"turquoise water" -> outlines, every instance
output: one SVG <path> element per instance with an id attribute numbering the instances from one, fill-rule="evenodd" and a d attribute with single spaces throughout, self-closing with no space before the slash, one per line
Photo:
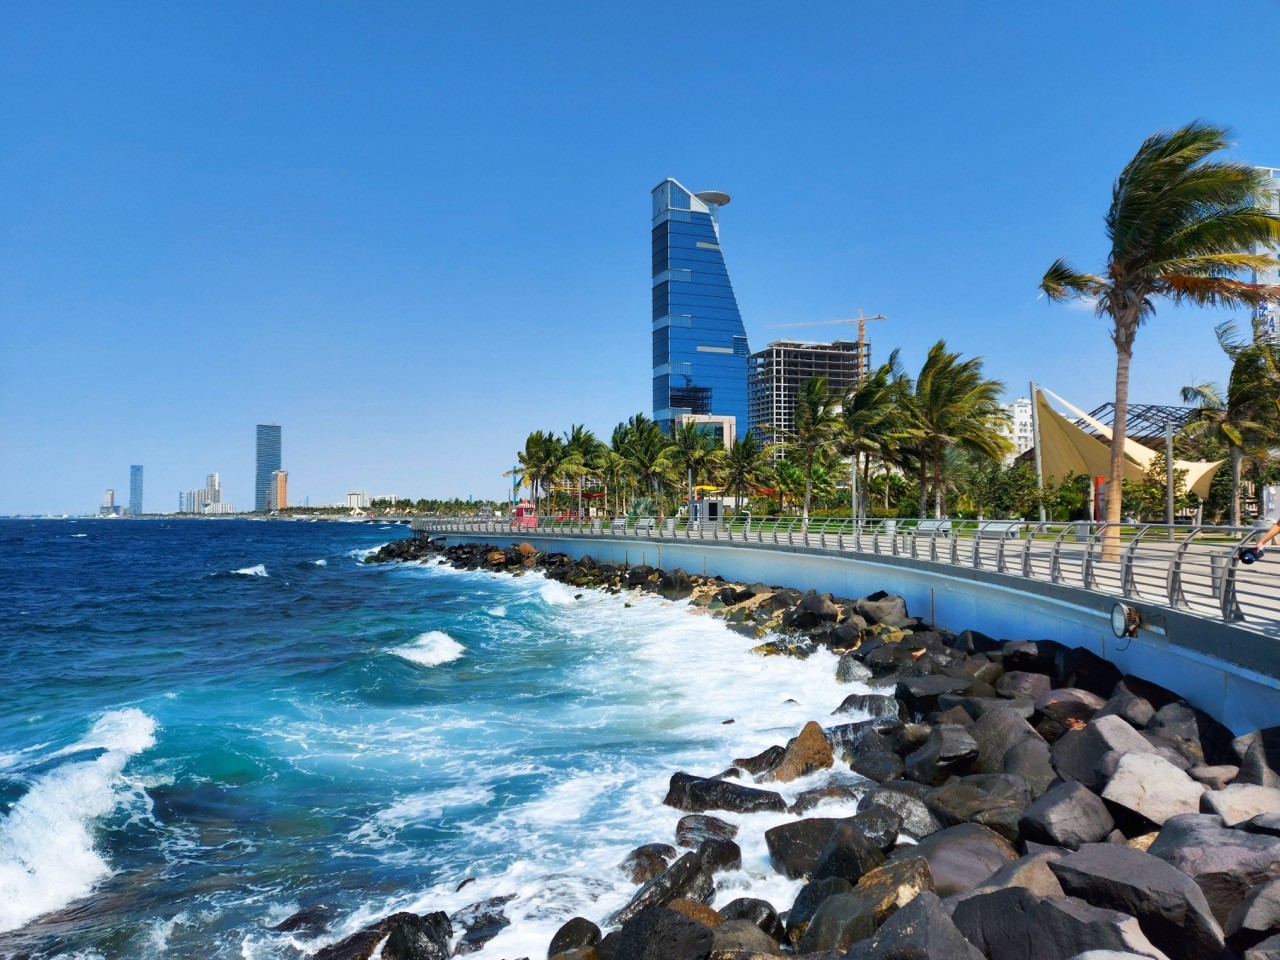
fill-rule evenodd
<path id="1" fill-rule="evenodd" d="M 517 578 L 424 565 L 364 566 L 361 557 L 405 528 L 364 524 L 231 521 L 0 521 L 0 882 L 0 955 L 299 957 L 396 909 L 453 911 L 487 897 L 516 895 L 506 908 L 511 925 L 476 956 L 482 960 L 542 956 L 558 924 L 577 913 L 600 919 L 634 892 L 615 865 L 640 842 L 671 841 L 679 813 L 659 804 L 675 769 L 708 774 L 794 734 L 807 719 L 822 719 L 842 698 L 830 654 L 799 661 L 760 658 L 719 622 L 657 599 L 578 592 L 535 575 Z M 744 871 L 723 877 L 725 901 L 748 891 L 783 902 L 795 887 L 770 871 L 761 834 L 784 815 L 741 816 Z M 312 939 L 267 929 L 300 908 L 317 905 L 332 917 L 328 933 Z M 813 784 L 808 779 L 786 787 L 788 797 Z"/>

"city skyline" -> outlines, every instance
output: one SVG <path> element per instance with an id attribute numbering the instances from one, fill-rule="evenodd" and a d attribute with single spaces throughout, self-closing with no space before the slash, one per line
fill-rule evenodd
<path id="1" fill-rule="evenodd" d="M 0 514 L 89 511 L 102 487 L 124 488 L 129 463 L 144 463 L 152 510 L 213 464 L 223 467 L 228 501 L 254 502 L 243 427 L 270 418 L 290 425 L 289 463 L 298 501 L 341 502 L 352 482 L 424 496 L 505 496 L 512 457 L 530 428 L 582 421 L 600 434 L 634 412 L 652 413 L 651 274 L 646 274 L 646 190 L 663 177 L 732 194 L 724 242 L 746 336 L 759 347 L 775 325 L 885 313 L 870 333 L 877 358 L 900 346 L 908 370 L 940 336 L 964 355 L 982 355 L 1011 402 L 1035 379 L 1089 407 L 1109 400 L 1115 371 L 1106 325 L 1085 305 L 1048 305 L 1035 290 L 1047 262 L 1067 253 L 1089 264 L 1104 260 L 1103 216 L 1115 176 L 1145 136 L 1199 117 L 1236 127 L 1236 159 L 1280 167 L 1280 113 L 1263 58 L 1239 58 L 1226 34 L 1205 36 L 1197 6 L 1083 2 L 1069 19 L 1053 8 L 838 8 L 780 29 L 775 9 L 759 3 L 679 12 L 692 31 L 716 35 L 676 74 L 654 70 L 651 52 L 671 42 L 661 24 L 679 8 L 510 10 L 492 18 L 378 5 L 298 13 L 235 3 L 221 10 L 155 7 L 145 15 L 74 4 L 66 17 L 28 6 L 7 9 L 0 47 L 13 95 L 0 102 L 7 138 L 0 175 L 25 187 L 0 213 L 0 307 L 8 336 L 0 365 Z M 1214 323 L 1248 313 L 1163 308 L 1138 336 L 1131 395 L 1136 402 L 1175 404 L 1182 384 L 1224 377 L 1228 365 L 1213 339 Z M 1227 11 L 1239 23 L 1274 17 L 1274 5 L 1241 1 Z"/>

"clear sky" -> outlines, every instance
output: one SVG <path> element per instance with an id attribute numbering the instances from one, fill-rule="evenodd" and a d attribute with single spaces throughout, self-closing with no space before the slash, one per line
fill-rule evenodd
<path id="1" fill-rule="evenodd" d="M 2 3 L 0 29 L 0 512 L 89 511 L 109 485 L 126 501 L 129 463 L 145 464 L 148 510 L 173 510 L 177 493 L 219 470 L 228 500 L 251 507 L 255 422 L 281 423 L 292 500 L 337 501 L 349 489 L 417 496 L 504 496 L 503 473 L 527 432 L 585 422 L 603 435 L 631 412 L 650 412 L 650 189 L 665 177 L 734 196 L 722 217 L 722 243 L 753 349 L 782 334 L 768 325 L 884 312 L 890 321 L 869 326 L 876 360 L 898 345 L 913 369 L 938 337 L 965 354 L 982 354 L 1013 397 L 1033 378 L 1087 408 L 1110 398 L 1115 367 L 1105 324 L 1087 311 L 1037 301 L 1036 281 L 1058 254 L 1095 268 L 1105 256 L 1102 220 L 1112 179 L 1148 133 L 1200 117 L 1235 128 L 1240 159 L 1280 167 L 1280 80 L 1274 72 L 1277 0 L 1089 0 L 1072 3 L 369 3 Z M 1220 314 L 1165 310 L 1138 335 L 1131 398 L 1175 403 L 1180 385 L 1226 373 L 1211 331 Z"/>

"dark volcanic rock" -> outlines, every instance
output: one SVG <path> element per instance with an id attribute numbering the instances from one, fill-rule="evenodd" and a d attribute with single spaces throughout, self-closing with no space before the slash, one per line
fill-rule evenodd
<path id="1" fill-rule="evenodd" d="M 840 612 L 829 593 L 820 595 L 810 591 L 797 603 L 788 616 L 784 616 L 783 625 L 802 630 L 811 630 L 825 623 L 835 623 L 839 618 Z"/>
<path id="2" fill-rule="evenodd" d="M 668 795 L 664 800 L 665 804 L 689 812 L 704 812 L 712 810 L 724 810 L 736 812 L 785 811 L 786 805 L 782 797 L 775 792 L 761 790 L 726 781 L 698 777 L 683 773 L 672 774 Z"/>
<path id="3" fill-rule="evenodd" d="M 838 682 L 843 683 L 865 682 L 873 676 L 873 672 L 857 658 L 854 651 L 841 656 L 837 664 L 836 677 Z"/>
<path id="4" fill-rule="evenodd" d="M 1155 946 L 1172 956 L 1217 957 L 1225 948 L 1222 929 L 1214 917 L 1202 892 L 1191 879 L 1160 859 L 1142 851 L 1112 844 L 1085 844 L 1080 851 L 1048 865 L 1068 895 L 1078 897 L 1095 906 L 1118 910 L 1136 917 L 1144 933 Z"/>
<path id="5" fill-rule="evenodd" d="M 1230 914 L 1244 899 L 1253 887 L 1280 877 L 1280 838 L 1224 827 L 1218 817 L 1199 813 L 1171 817 L 1163 827 L 1147 852 L 1165 860 L 1195 881 L 1205 895 L 1216 920 L 1225 925 Z"/>
<path id="6" fill-rule="evenodd" d="M 1026 838 L 1037 842 L 1077 849 L 1083 844 L 1101 842 L 1115 827 L 1114 821 L 1105 804 L 1098 796 L 1078 782 L 1068 781 L 1055 786 L 1027 808 L 1020 822 L 1021 832 Z"/>
<path id="7" fill-rule="evenodd" d="M 1010 697 L 1020 697 L 1035 700 L 1050 692 L 1052 680 L 1048 675 L 1011 670 L 1005 672 L 995 685 L 996 691 L 1003 696 Z"/>
<path id="8" fill-rule="evenodd" d="M 1015 670 L 1036 673 L 1051 674 L 1055 672 L 1055 656 L 1058 651 L 1066 648 L 1051 639 L 1038 641 L 1011 641 L 1004 644 L 1001 649 L 1003 666 L 1007 670 Z"/>
<path id="9" fill-rule="evenodd" d="M 907 791 L 898 786 L 903 781 L 894 781 L 890 784 L 883 784 L 869 791 L 859 803 L 859 815 L 880 806 L 894 814 L 901 820 L 900 832 L 912 838 L 919 840 L 942 829 L 942 824 L 921 797 Z"/>
<path id="10" fill-rule="evenodd" d="M 937 711 L 939 707 L 939 697 L 944 694 L 964 694 L 968 689 L 973 681 L 938 675 L 930 675 L 918 677 L 911 677 L 900 681 L 897 685 L 895 692 L 896 697 L 912 715 L 920 716 Z"/>
<path id="11" fill-rule="evenodd" d="M 643 911 L 623 925 L 613 960 L 706 960 L 710 955 L 714 940 L 712 930 L 676 911 L 663 907 L 653 907 Z"/>
<path id="12" fill-rule="evenodd" d="M 1136 728 L 1144 729 L 1154 717 L 1155 709 L 1149 701 L 1133 693 L 1122 682 L 1111 697 L 1095 715 L 1095 719 L 1104 716 L 1114 715 L 1120 717 Z"/>
<path id="13" fill-rule="evenodd" d="M 842 757 L 854 772 L 878 783 L 900 777 L 904 770 L 903 761 L 894 750 L 892 741 L 878 733 L 873 729 L 865 728 L 843 742 Z"/>
<path id="14" fill-rule="evenodd" d="M 812 873 L 812 878 L 839 877 L 855 884 L 866 873 L 884 863 L 884 855 L 880 848 L 869 840 L 852 822 L 845 821 L 837 823 Z"/>
<path id="15" fill-rule="evenodd" d="M 895 845 L 902 827 L 902 817 L 892 810 L 882 805 L 873 805 L 849 818 L 848 823 L 854 826 L 873 844 L 887 854 Z"/>
<path id="16" fill-rule="evenodd" d="M 928 861 L 936 892 L 943 897 L 969 890 L 977 886 L 1006 864 L 1017 859 L 1017 853 L 1009 843 L 989 828 L 976 824 L 966 823 L 940 831 L 924 838 L 917 845 L 901 848 L 891 856 L 890 863 L 909 856 L 920 856 Z"/>
<path id="17" fill-rule="evenodd" d="M 941 724 L 934 727 L 925 743 L 905 759 L 905 772 L 907 777 L 918 782 L 930 785 L 939 785 L 949 777 L 966 773 L 978 756 L 978 746 L 974 739 L 964 727 L 951 724 Z"/>
<path id="18" fill-rule="evenodd" d="M 1101 909 L 1069 897 L 1040 898 L 1024 888 L 1012 887 L 964 899 L 956 906 L 952 917 L 959 931 L 990 960 L 1063 960 L 1095 949 L 1135 953 L 1149 957 L 1163 957 L 1141 931 L 1136 919 L 1116 911 Z"/>
<path id="19" fill-rule="evenodd" d="M 688 574 L 680 567 L 663 573 L 657 591 L 665 598 L 669 600 L 678 600 L 687 598 L 692 594 L 693 586 Z"/>
<path id="20" fill-rule="evenodd" d="M 975 895 L 1013 887 L 1022 887 L 1041 897 L 1065 895 L 1061 885 L 1048 866 L 1050 862 L 1061 858 L 1068 852 L 1057 848 L 1046 848 L 1039 851 L 1028 854 L 1003 866 L 970 892 L 955 895 L 954 902 Z"/>
<path id="21" fill-rule="evenodd" d="M 781 760 L 785 753 L 785 747 L 778 745 L 772 745 L 754 757 L 733 759 L 733 764 L 746 771 L 753 776 L 759 776 L 773 769 Z"/>
<path id="22" fill-rule="evenodd" d="M 445 960 L 450 956 L 449 941 L 453 933 L 449 918 L 442 912 L 419 915 L 400 911 L 314 954 L 313 960 L 366 960 L 371 957 L 376 947 L 386 938 L 381 955 L 389 960 Z"/>
<path id="23" fill-rule="evenodd" d="M 464 932 L 455 949 L 456 956 L 478 951 L 511 923 L 505 915 L 505 905 L 513 899 L 515 894 L 490 899 L 469 905 L 451 915 L 449 919 L 455 929 L 461 928 Z"/>
<path id="24" fill-rule="evenodd" d="M 854 944 L 847 956 L 849 960 L 983 960 L 983 955 L 963 937 L 940 900 L 933 892 L 925 891 L 894 913 L 871 938 Z"/>
<path id="25" fill-rule="evenodd" d="M 802 953 L 811 953 L 821 951 L 845 951 L 855 942 L 870 936 L 876 930 L 876 919 L 873 910 L 863 901 L 852 894 L 838 894 L 823 901 L 813 916 L 803 937 L 798 944 L 798 950 Z"/>
<path id="26" fill-rule="evenodd" d="M 1175 815 L 1198 812 L 1204 787 L 1161 756 L 1145 753 L 1128 753 L 1119 757 L 1115 769 L 1101 793 L 1122 828 L 1131 834 L 1151 825 L 1158 827 Z"/>
<path id="27" fill-rule="evenodd" d="M 1273 726 L 1244 735 L 1232 741 L 1232 750 L 1241 768 L 1235 782 L 1280 788 L 1280 726 Z"/>
<path id="28" fill-rule="evenodd" d="M 584 917 L 574 917 L 565 923 L 552 938 L 548 951 L 549 957 L 571 950 L 594 946 L 600 942 L 602 933 L 596 924 Z"/>
<path id="29" fill-rule="evenodd" d="M 1069 731 L 1054 742 L 1051 749 L 1053 764 L 1062 779 L 1079 781 L 1091 789 L 1098 790 L 1108 775 L 1103 759 L 1107 753 L 1154 753 L 1154 747 L 1125 721 L 1117 716 L 1094 717 L 1083 729 Z"/>
<path id="30" fill-rule="evenodd" d="M 1238 950 L 1244 950 L 1261 942 L 1272 934 L 1280 933 L 1280 880 L 1275 880 L 1254 888 L 1230 914 L 1225 925 L 1225 932 L 1232 945 Z"/>
<path id="31" fill-rule="evenodd" d="M 676 830 L 676 844 L 682 847 L 696 848 L 706 839 L 732 840 L 737 836 L 738 827 L 717 817 L 701 814 L 689 814 L 679 820 Z"/>
<path id="32" fill-rule="evenodd" d="M 934 890 L 933 878 L 927 861 L 922 857 L 906 856 L 867 872 L 855 886 L 852 896 L 861 900 L 872 910 L 878 924 L 922 892 Z"/>
<path id="33" fill-rule="evenodd" d="M 926 800 L 931 809 L 943 823 L 950 826 L 966 822 L 978 823 L 990 828 L 1014 844 L 1019 838 L 1018 825 L 1024 811 L 1031 802 L 1031 791 L 1024 779 L 1006 774 L 979 774 L 953 779 L 932 791 Z"/>
<path id="34" fill-rule="evenodd" d="M 780 943 L 786 938 L 785 929 L 776 909 L 769 902 L 756 898 L 737 898 L 719 911 L 726 921 L 745 920 L 752 922 L 776 943 Z"/>
<path id="35" fill-rule="evenodd" d="M 693 900 L 708 904 L 716 892 L 711 870 L 698 853 L 690 852 L 681 857 L 661 874 L 648 881 L 636 894 L 631 901 L 606 920 L 607 927 L 622 924 L 649 908 L 664 906 L 677 898 Z"/>
<path id="36" fill-rule="evenodd" d="M 1042 714 L 1064 724 L 1068 721 L 1086 723 L 1105 706 L 1106 702 L 1103 698 L 1089 691 L 1071 688 L 1064 688 L 1047 692 L 1038 697 L 1035 704 L 1036 710 Z"/>
<path id="37" fill-rule="evenodd" d="M 885 624 L 895 627 L 906 627 L 910 621 L 904 598 L 880 591 L 858 600 L 855 605 L 857 613 L 871 625 Z"/>
<path id="38" fill-rule="evenodd" d="M 865 785 L 852 783 L 830 782 L 824 786 L 812 788 L 800 793 L 787 811 L 794 814 L 803 814 L 817 807 L 825 801 L 830 800 L 845 802 L 857 800 L 865 791 Z"/>
<path id="39" fill-rule="evenodd" d="M 697 852 L 710 872 L 714 873 L 718 872 L 740 870 L 742 865 L 742 858 L 740 846 L 734 841 L 715 838 L 708 838 L 698 846 Z"/>
<path id="40" fill-rule="evenodd" d="M 831 818 L 807 818 L 775 826 L 764 833 L 773 868 L 779 873 L 791 879 L 812 875 L 821 862 L 834 833 L 843 820 Z"/>
<path id="41" fill-rule="evenodd" d="M 847 881 L 839 878 L 828 878 L 812 881 L 805 885 L 797 896 L 786 918 L 786 939 L 793 946 L 800 942 L 812 918 L 821 904 L 830 897 L 850 893 L 854 887 Z"/>
<path id="42" fill-rule="evenodd" d="M 740 956 L 763 955 L 770 956 L 781 955 L 777 940 L 767 935 L 754 923 L 747 919 L 727 920 L 713 929 L 713 956 L 736 955 Z"/>
<path id="43" fill-rule="evenodd" d="M 1058 650 L 1055 655 L 1055 667 L 1060 686 L 1085 690 L 1103 698 L 1110 696 L 1122 677 L 1118 667 L 1091 651 L 1081 647 Z"/>
<path id="44" fill-rule="evenodd" d="M 296 912 L 277 925 L 268 928 L 276 932 L 299 932 L 309 935 L 316 935 L 326 931 L 333 912 L 328 907 L 321 905 L 312 905 Z"/>
<path id="45" fill-rule="evenodd" d="M 619 870 L 631 879 L 631 883 L 642 884 L 661 873 L 677 855 L 677 850 L 669 844 L 653 843 L 640 846 L 631 852 L 619 865 Z"/>
<path id="46" fill-rule="evenodd" d="M 832 715 L 849 714 L 862 714 L 869 718 L 888 718 L 908 719 L 902 704 L 894 697 L 876 694 L 851 694 L 835 710 Z"/>

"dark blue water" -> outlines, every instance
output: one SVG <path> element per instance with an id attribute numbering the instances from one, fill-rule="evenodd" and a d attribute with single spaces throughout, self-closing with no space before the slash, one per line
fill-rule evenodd
<path id="1" fill-rule="evenodd" d="M 802 662 L 760 658 L 720 623 L 659 600 L 576 593 L 536 575 L 517 578 L 424 565 L 371 566 L 360 562 L 366 552 L 406 530 L 367 524 L 180 520 L 0 521 L 0 955 L 299 957 L 395 909 L 454 910 L 486 897 L 516 895 L 506 909 L 512 923 L 479 958 L 541 956 L 558 923 L 577 913 L 600 918 L 633 892 L 615 866 L 639 842 L 671 841 L 677 813 L 659 805 L 671 770 L 718 771 L 730 759 L 778 742 L 840 701 L 829 656 Z M 775 819 L 743 817 L 744 871 L 729 878 L 724 900 L 748 890 L 784 899 L 791 886 L 769 870 L 760 835 Z M 331 926 L 318 937 L 274 933 L 268 927 L 310 905 L 324 908 Z"/>

